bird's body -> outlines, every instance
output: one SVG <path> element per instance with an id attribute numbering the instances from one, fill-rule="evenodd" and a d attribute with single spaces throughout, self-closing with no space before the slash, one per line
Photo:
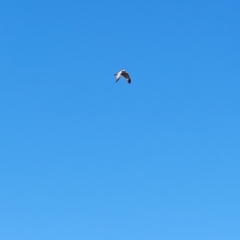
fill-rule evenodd
<path id="1" fill-rule="evenodd" d="M 126 79 L 129 84 L 131 83 L 131 80 L 130 75 L 125 71 L 127 70 L 122 70 L 117 73 L 113 75 L 117 76 L 116 77 L 116 83 L 120 78 L 122 76 Z"/>

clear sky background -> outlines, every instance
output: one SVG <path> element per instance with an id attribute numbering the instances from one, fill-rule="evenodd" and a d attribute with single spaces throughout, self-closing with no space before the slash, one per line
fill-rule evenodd
<path id="1" fill-rule="evenodd" d="M 108 240 L 203 240 L 240 240 L 240 13 L 240 2 L 236 0 L 210 0 L 194 1 L 190 0 L 108 1 L 47 0 L 37 1 L 1 0 L 0 5 L 0 217 L 0 240 L 61 240 L 70 239 L 93 240 L 101 239 Z M 116 83 L 113 74 L 121 69 L 126 69 L 133 80 L 131 86 L 123 79 Z"/>

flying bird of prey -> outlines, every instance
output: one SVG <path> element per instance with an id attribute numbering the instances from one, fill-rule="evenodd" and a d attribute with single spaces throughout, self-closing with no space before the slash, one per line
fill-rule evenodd
<path id="1" fill-rule="evenodd" d="M 130 75 L 125 71 L 127 70 L 122 70 L 117 73 L 113 75 L 116 76 L 116 83 L 120 78 L 122 76 L 126 79 L 129 84 L 131 83 L 131 80 Z"/>

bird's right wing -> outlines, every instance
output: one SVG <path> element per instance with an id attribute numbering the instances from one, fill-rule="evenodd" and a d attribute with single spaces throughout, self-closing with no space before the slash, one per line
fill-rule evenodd
<path id="1" fill-rule="evenodd" d="M 121 72 L 119 72 L 115 75 L 117 82 L 119 80 L 121 76 Z"/>

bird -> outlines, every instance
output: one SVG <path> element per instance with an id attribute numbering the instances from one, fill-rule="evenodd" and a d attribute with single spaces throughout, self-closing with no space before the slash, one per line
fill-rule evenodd
<path id="1" fill-rule="evenodd" d="M 120 78 L 122 76 L 126 79 L 129 84 L 131 84 L 131 80 L 130 75 L 125 71 L 127 70 L 120 70 L 119 72 L 114 74 L 114 75 L 116 78 L 116 83 Z"/>

